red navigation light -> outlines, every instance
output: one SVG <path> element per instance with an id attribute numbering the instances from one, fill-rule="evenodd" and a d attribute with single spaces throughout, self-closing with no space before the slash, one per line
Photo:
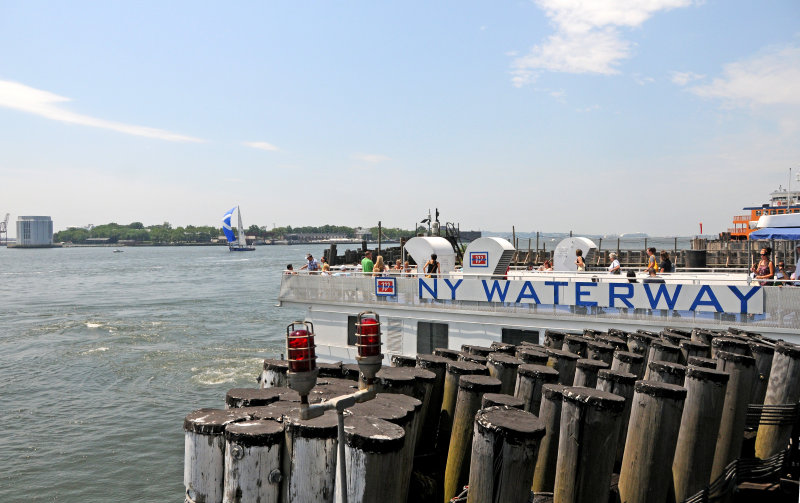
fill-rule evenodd
<path id="1" fill-rule="evenodd" d="M 361 357 L 375 356 L 380 355 L 381 340 L 380 333 L 380 323 L 378 315 L 372 312 L 364 312 L 359 315 L 357 326 L 356 341 L 356 345 L 358 349 L 358 355 Z"/>
<path id="2" fill-rule="evenodd" d="M 305 328 L 294 330 L 294 323 L 287 328 L 287 341 L 289 368 L 290 372 L 307 372 L 316 369 L 316 360 L 314 338 L 314 334 L 310 324 L 305 324 Z"/>

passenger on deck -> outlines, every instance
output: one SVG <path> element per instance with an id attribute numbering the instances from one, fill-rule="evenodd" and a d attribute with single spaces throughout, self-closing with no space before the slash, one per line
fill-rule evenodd
<path id="1" fill-rule="evenodd" d="M 649 276 L 643 280 L 643 283 L 665 283 L 664 279 L 657 276 L 656 273 L 656 269 L 652 268 L 648 268 L 648 272 Z"/>
<path id="2" fill-rule="evenodd" d="M 658 272 L 658 264 L 655 257 L 656 249 L 653 247 L 649 247 L 646 251 L 648 259 L 647 267 L 644 271 L 650 273 L 651 269 L 654 273 L 654 274 Z"/>
<path id="3" fill-rule="evenodd" d="M 320 270 L 320 266 L 318 262 L 313 258 L 312 254 L 308 253 L 306 256 L 307 264 L 302 267 L 301 270 L 307 269 L 310 273 L 316 273 Z"/>
<path id="4" fill-rule="evenodd" d="M 662 250 L 660 253 L 661 263 L 659 264 L 660 272 L 667 273 L 674 272 L 672 263 L 670 259 L 667 251 Z"/>
<path id="5" fill-rule="evenodd" d="M 288 264 L 286 267 L 286 269 L 284 272 L 284 274 L 290 275 L 295 274 L 297 274 L 296 270 L 295 272 L 292 264 Z"/>
<path id="6" fill-rule="evenodd" d="M 785 265 L 782 261 L 778 263 L 778 269 L 775 274 L 776 286 L 784 286 L 785 281 L 787 277 L 785 270 Z"/>
<path id="7" fill-rule="evenodd" d="M 577 249 L 575 253 L 576 253 L 576 258 L 575 263 L 577 267 L 577 271 L 585 271 L 585 261 L 583 257 L 583 253 L 581 249 Z"/>
<path id="8" fill-rule="evenodd" d="M 412 271 L 412 269 L 408 261 L 405 261 L 404 263 L 403 270 L 404 276 L 410 276 Z"/>
<path id="9" fill-rule="evenodd" d="M 430 277 L 441 273 L 441 265 L 437 260 L 438 256 L 434 253 L 424 266 L 423 270 L 424 270 L 426 277 Z"/>
<path id="10" fill-rule="evenodd" d="M 322 264 L 321 269 L 323 275 L 330 275 L 330 266 L 325 257 L 322 257 L 321 260 Z"/>
<path id="11" fill-rule="evenodd" d="M 393 270 L 398 271 L 402 271 L 403 268 L 400 259 L 397 259 L 393 268 Z"/>
<path id="12" fill-rule="evenodd" d="M 619 275 L 621 272 L 621 264 L 617 258 L 617 254 L 613 252 L 609 253 L 609 257 L 612 261 L 608 268 L 609 273 Z"/>
<path id="13" fill-rule="evenodd" d="M 362 273 L 372 273 L 374 264 L 372 260 L 372 251 L 365 251 L 365 257 L 361 263 L 362 269 Z"/>
<path id="14" fill-rule="evenodd" d="M 537 269 L 540 271 L 552 271 L 553 267 L 551 261 L 548 259 L 549 260 L 545 260 L 543 264 Z"/>
<path id="15" fill-rule="evenodd" d="M 636 275 L 635 271 L 631 270 L 628 270 L 626 274 L 626 275 L 628 279 L 629 283 L 637 283 Z"/>
<path id="16" fill-rule="evenodd" d="M 386 267 L 384 263 L 383 255 L 378 255 L 373 267 L 372 274 L 374 276 L 379 276 L 385 273 Z"/>
<path id="17" fill-rule="evenodd" d="M 758 283 L 762 286 L 772 285 L 770 280 L 774 277 L 774 263 L 771 261 L 770 256 L 772 250 L 768 247 L 763 247 L 760 252 L 760 261 L 755 265 L 751 269 L 755 276 L 755 279 L 762 280 Z"/>

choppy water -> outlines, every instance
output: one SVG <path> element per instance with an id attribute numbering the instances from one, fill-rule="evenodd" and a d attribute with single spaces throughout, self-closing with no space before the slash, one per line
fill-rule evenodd
<path id="1" fill-rule="evenodd" d="M 77 248 L 25 250 L 0 249 L 0 502 L 45 502 L 82 503 L 118 501 L 158 502 L 183 500 L 183 416 L 199 407 L 223 407 L 225 392 L 232 387 L 255 387 L 263 358 L 281 353 L 285 326 L 302 314 L 292 309 L 275 307 L 279 286 L 279 273 L 289 261 L 301 265 L 306 250 L 321 256 L 322 246 L 270 246 L 246 253 L 229 253 L 225 247 L 129 247 L 115 254 L 110 248 Z"/>

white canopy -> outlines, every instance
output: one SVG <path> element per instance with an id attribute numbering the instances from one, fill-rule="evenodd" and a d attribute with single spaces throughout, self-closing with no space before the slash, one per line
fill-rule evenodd
<path id="1" fill-rule="evenodd" d="M 508 241 L 502 238 L 494 237 L 482 237 L 473 241 L 467 246 L 463 262 L 463 269 L 464 273 L 495 275 L 504 275 L 515 251 L 514 246 Z"/>
<path id="2" fill-rule="evenodd" d="M 596 245 L 591 239 L 580 237 L 572 237 L 564 239 L 558 243 L 554 252 L 553 259 L 553 267 L 554 271 L 577 271 L 577 265 L 575 264 L 576 256 L 576 250 L 581 248 L 584 261 L 589 254 L 590 250 L 596 249 Z"/>
<path id="3" fill-rule="evenodd" d="M 456 255 L 449 241 L 444 238 L 436 236 L 426 237 L 416 237 L 412 238 L 406 242 L 405 247 L 406 252 L 410 255 L 417 264 L 417 268 L 418 272 L 423 272 L 423 266 L 430 258 L 433 253 L 437 254 L 437 261 L 441 263 L 441 272 L 449 272 L 455 270 Z"/>

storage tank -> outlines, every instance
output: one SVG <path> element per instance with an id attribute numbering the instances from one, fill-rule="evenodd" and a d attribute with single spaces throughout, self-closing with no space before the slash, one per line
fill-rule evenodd
<path id="1" fill-rule="evenodd" d="M 24 248 L 49 247 L 53 245 L 53 222 L 49 216 L 19 216 L 16 224 L 17 236 L 16 247 Z"/>

